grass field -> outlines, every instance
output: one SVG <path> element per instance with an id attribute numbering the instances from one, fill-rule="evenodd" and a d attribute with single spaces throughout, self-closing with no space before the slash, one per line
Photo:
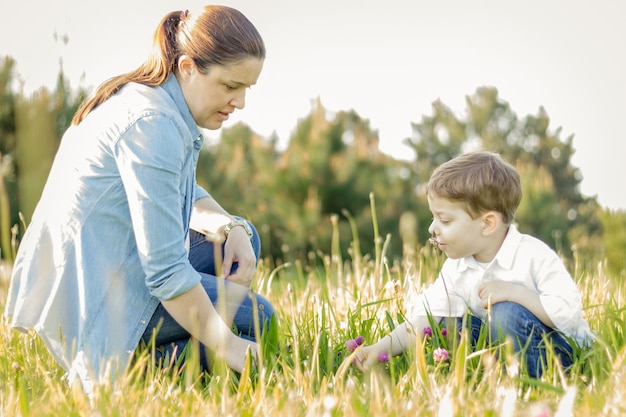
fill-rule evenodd
<path id="1" fill-rule="evenodd" d="M 191 369 L 153 367 L 148 354 L 140 356 L 137 364 L 112 386 L 98 386 L 92 397 L 87 397 L 79 388 L 69 388 L 63 379 L 64 374 L 35 335 L 24 335 L 9 329 L 3 321 L 0 325 L 0 416 L 11 416 L 405 416 L 626 416 L 625 378 L 626 276 L 607 276 L 603 264 L 577 259 L 571 271 L 583 295 L 584 313 L 598 339 L 590 349 L 578 352 L 578 359 L 570 373 L 566 375 L 554 361 L 541 380 L 531 380 L 512 372 L 516 367 L 515 356 L 505 355 L 506 367 L 501 366 L 490 348 L 470 350 L 462 338 L 454 343 L 437 332 L 410 353 L 394 358 L 363 375 L 350 366 L 345 342 L 361 334 L 369 344 L 384 335 L 410 312 L 410 299 L 435 277 L 443 258 L 430 247 L 407 251 L 401 263 L 389 264 L 384 260 L 385 244 L 381 239 L 374 255 L 362 256 L 354 243 L 351 259 L 342 259 L 338 253 L 310 255 L 322 266 L 313 269 L 298 261 L 275 268 L 261 261 L 255 287 L 272 301 L 279 312 L 279 330 L 264 339 L 264 356 L 258 369 L 249 367 L 240 375 L 219 367 L 211 375 L 201 374 Z M 3 312 L 10 267 L 5 265 L 0 280 L 0 308 Z M 435 361 L 431 352 L 436 344 L 445 346 L 451 355 L 448 360 Z"/>

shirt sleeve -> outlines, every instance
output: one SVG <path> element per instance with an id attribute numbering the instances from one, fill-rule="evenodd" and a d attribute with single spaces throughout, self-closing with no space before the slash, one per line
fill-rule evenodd
<path id="1" fill-rule="evenodd" d="M 145 275 L 146 284 L 151 294 L 161 300 L 169 299 L 188 291 L 200 281 L 200 276 L 189 263 L 185 243 L 185 232 L 183 222 L 183 216 L 185 193 L 183 168 L 188 157 L 183 134 L 178 129 L 173 121 L 162 116 L 154 115 L 141 118 L 128 129 L 121 137 L 116 148 L 116 159 L 128 202 L 138 253 Z"/>
<path id="2" fill-rule="evenodd" d="M 575 335 L 582 320 L 582 306 L 580 293 L 573 279 L 556 253 L 545 247 L 546 255 L 540 258 L 542 260 L 535 267 L 536 284 L 541 303 L 544 309 L 558 330 L 568 335 Z"/>
<path id="3" fill-rule="evenodd" d="M 207 197 L 212 198 L 212 196 L 202 187 L 196 183 L 195 188 L 195 195 L 194 200 L 196 201 Z"/>
<path id="4" fill-rule="evenodd" d="M 452 266 L 453 260 L 447 259 L 445 262 L 437 279 L 418 296 L 415 304 L 413 310 L 414 315 L 430 315 L 438 317 L 462 317 L 467 310 L 467 303 L 455 290 L 454 282 L 454 277 L 457 273 L 456 268 Z"/>

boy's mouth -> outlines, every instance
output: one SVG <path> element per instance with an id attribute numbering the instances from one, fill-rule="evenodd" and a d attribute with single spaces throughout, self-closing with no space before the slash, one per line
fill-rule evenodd
<path id="1" fill-rule="evenodd" d="M 428 239 L 428 241 L 429 243 L 435 246 L 440 250 L 444 251 L 446 247 L 446 245 L 440 242 L 438 238 L 434 236 L 433 236 Z"/>

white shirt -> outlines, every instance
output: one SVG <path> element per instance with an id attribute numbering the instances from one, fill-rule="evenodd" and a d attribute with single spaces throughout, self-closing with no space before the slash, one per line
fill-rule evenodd
<path id="1" fill-rule="evenodd" d="M 521 285 L 538 293 L 543 307 L 557 329 L 565 335 L 574 339 L 581 345 L 589 341 L 592 336 L 588 324 L 582 315 L 581 295 L 575 283 L 559 257 L 550 247 L 540 240 L 532 236 L 520 233 L 512 224 L 504 241 L 492 262 L 487 266 L 479 264 L 473 257 L 458 259 L 448 259 L 444 262 L 439 276 L 432 285 L 419 296 L 414 310 L 417 315 L 427 315 L 446 317 L 460 317 L 469 311 L 472 315 L 484 320 L 487 316 L 487 311 L 483 306 L 478 294 L 478 288 L 482 283 L 493 280 L 499 280 Z"/>

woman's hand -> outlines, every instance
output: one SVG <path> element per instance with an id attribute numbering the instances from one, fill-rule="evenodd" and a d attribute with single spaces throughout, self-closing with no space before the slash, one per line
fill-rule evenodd
<path id="1" fill-rule="evenodd" d="M 228 346 L 224 352 L 224 359 L 227 365 L 237 372 L 241 373 L 245 367 L 247 356 L 249 353 L 252 357 L 253 364 L 257 364 L 260 356 L 260 348 L 259 344 L 242 338 L 232 334 L 231 340 L 228 342 Z"/>
<path id="2" fill-rule="evenodd" d="M 221 276 L 224 278 L 249 288 L 253 280 L 256 269 L 257 260 L 248 234 L 243 227 L 237 226 L 231 229 L 225 242 Z M 233 220 L 233 217 L 229 214 L 211 197 L 198 199 L 194 204 L 194 208 L 191 218 L 190 228 L 195 230 L 208 236 L 224 236 L 223 231 L 226 224 Z M 236 272 L 231 273 L 232 266 L 234 262 L 238 262 L 238 268 Z M 215 240 L 214 244 L 219 245 L 224 241 L 222 240 Z"/>
<path id="3" fill-rule="evenodd" d="M 224 258 L 222 266 L 222 276 L 226 279 L 247 287 L 249 288 L 253 280 L 256 269 L 256 264 L 257 260 L 248 235 L 243 227 L 236 227 L 231 230 L 225 243 L 224 252 Z M 231 274 L 231 270 L 234 262 L 238 262 L 238 267 L 236 271 Z"/>

